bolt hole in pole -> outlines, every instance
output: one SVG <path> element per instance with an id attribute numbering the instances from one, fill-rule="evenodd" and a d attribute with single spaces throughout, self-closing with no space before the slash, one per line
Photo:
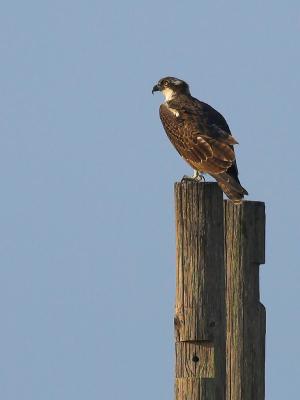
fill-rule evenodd
<path id="1" fill-rule="evenodd" d="M 194 363 L 200 362 L 199 361 L 199 357 L 195 354 L 194 353 L 192 360 Z"/>

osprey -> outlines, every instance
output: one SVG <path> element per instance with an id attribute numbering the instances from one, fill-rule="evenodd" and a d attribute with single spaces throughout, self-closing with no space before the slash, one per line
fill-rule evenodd
<path id="1" fill-rule="evenodd" d="M 191 96 L 188 84 L 182 80 L 172 77 L 166 77 L 159 80 L 157 84 L 153 87 L 152 94 L 156 91 L 162 92 L 165 98 L 165 102 L 160 105 L 160 118 L 167 135 L 174 146 L 179 153 L 195 171 L 193 177 L 184 177 L 184 179 L 192 179 L 203 180 L 202 173 L 206 173 L 215 178 L 222 190 L 227 195 L 229 199 L 236 203 L 240 203 L 244 196 L 248 194 L 246 190 L 242 187 L 238 178 L 238 173 L 233 146 L 238 143 L 231 134 L 230 130 L 226 121 L 222 115 L 209 105 Z"/>

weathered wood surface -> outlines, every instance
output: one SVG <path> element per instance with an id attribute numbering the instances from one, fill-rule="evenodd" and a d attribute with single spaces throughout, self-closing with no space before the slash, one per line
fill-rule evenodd
<path id="1" fill-rule="evenodd" d="M 226 385 L 227 389 L 226 400 L 263 400 L 265 383 L 265 336 L 266 322 L 264 306 L 259 302 L 259 265 L 265 262 L 265 210 L 264 203 L 244 201 L 241 205 L 236 206 L 229 201 L 224 201 L 225 258 L 226 264 L 226 297 L 227 319 L 226 361 L 227 379 Z"/>
<path id="2" fill-rule="evenodd" d="M 223 213 L 223 200 L 222 193 L 216 183 L 202 183 L 186 181 L 175 184 L 177 265 L 176 270 L 176 302 L 175 309 L 176 371 L 175 392 L 176 400 L 225 400 L 225 375 L 226 371 L 225 352 L 225 279 Z"/>
<path id="3" fill-rule="evenodd" d="M 245 201 L 238 205 L 223 199 L 221 192 L 216 183 L 202 183 L 187 181 L 175 184 L 176 228 L 176 247 L 177 255 L 176 278 L 175 332 L 176 366 L 175 394 L 176 400 L 240 400 L 264 400 L 265 360 L 265 310 L 259 299 L 259 265 L 264 263 L 265 241 L 265 212 L 264 203 Z"/>

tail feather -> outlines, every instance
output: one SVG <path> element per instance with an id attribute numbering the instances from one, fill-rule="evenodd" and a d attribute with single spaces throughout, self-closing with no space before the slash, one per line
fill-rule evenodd
<path id="1" fill-rule="evenodd" d="M 224 193 L 225 193 L 227 197 L 235 203 L 240 203 L 244 197 L 244 195 L 248 195 L 248 194 L 247 190 L 242 187 L 237 177 L 234 177 L 227 173 L 228 172 L 222 172 L 224 173 L 214 174 L 210 174 L 214 177 Z"/>

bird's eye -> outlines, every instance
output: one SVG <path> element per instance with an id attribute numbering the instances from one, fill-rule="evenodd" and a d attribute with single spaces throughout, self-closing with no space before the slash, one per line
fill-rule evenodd
<path id="1" fill-rule="evenodd" d="M 166 79 L 164 82 L 163 80 L 163 84 L 162 82 L 163 86 L 166 86 L 164 87 L 168 86 L 168 82 Z"/>

